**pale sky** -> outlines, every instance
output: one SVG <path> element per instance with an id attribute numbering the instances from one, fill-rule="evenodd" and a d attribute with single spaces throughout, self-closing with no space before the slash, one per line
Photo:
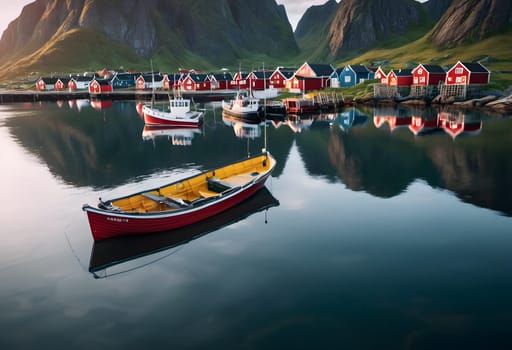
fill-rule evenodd
<path id="1" fill-rule="evenodd" d="M 306 10 L 310 7 L 316 5 L 320 5 L 325 3 L 329 0 L 277 0 L 276 3 L 285 5 L 289 20 L 294 31 L 298 22 Z M 338 2 L 341 0 L 335 0 Z"/>
<path id="2" fill-rule="evenodd" d="M 328 0 L 276 0 L 278 4 L 284 4 L 290 21 L 294 30 L 302 15 L 310 6 L 323 4 Z M 24 5 L 29 4 L 35 0 L 2 0 L 2 4 L 0 14 L 0 35 L 7 28 L 8 24 L 19 16 Z M 417 1 L 423 2 L 426 0 L 418 0 Z"/>

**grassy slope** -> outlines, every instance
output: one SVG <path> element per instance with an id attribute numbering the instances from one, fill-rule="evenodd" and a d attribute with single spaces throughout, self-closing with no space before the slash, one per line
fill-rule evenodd
<path id="1" fill-rule="evenodd" d="M 365 64 L 370 64 L 375 61 L 384 60 L 388 60 L 390 63 L 388 68 L 396 68 L 407 67 L 408 65 L 421 63 L 428 64 L 450 65 L 455 63 L 459 60 L 464 61 L 476 61 L 490 56 L 490 60 L 481 62 L 492 71 L 490 88 L 506 89 L 512 82 L 512 50 L 509 44 L 512 40 L 512 28 L 508 30 L 478 42 L 466 44 L 454 47 L 441 49 L 434 47 L 429 41 L 430 33 L 428 33 L 421 38 L 408 44 L 394 48 L 377 48 L 369 51 L 359 56 L 337 62 L 338 65 L 343 65 L 360 63 Z"/>

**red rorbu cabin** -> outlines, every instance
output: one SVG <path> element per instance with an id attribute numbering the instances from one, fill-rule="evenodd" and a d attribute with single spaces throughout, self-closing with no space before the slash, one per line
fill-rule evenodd
<path id="1" fill-rule="evenodd" d="M 413 77 L 412 70 L 410 69 L 401 69 L 397 70 L 391 70 L 388 75 L 387 79 L 388 83 L 388 85 L 395 86 L 411 86 L 413 83 Z"/>
<path id="2" fill-rule="evenodd" d="M 330 81 L 332 73 L 336 70 L 330 65 L 326 64 L 312 64 L 305 62 L 295 73 L 294 79 L 297 78 L 306 78 L 301 81 L 309 80 L 303 83 L 307 90 L 301 89 L 302 92 L 311 90 L 316 89 L 321 89 L 330 86 Z M 296 83 L 292 82 L 292 85 L 297 85 Z"/>
<path id="3" fill-rule="evenodd" d="M 239 72 L 237 72 L 234 76 L 233 78 L 234 84 L 232 84 L 240 89 L 248 89 L 249 87 L 249 80 L 247 79 L 248 75 L 247 73 Z"/>
<path id="4" fill-rule="evenodd" d="M 413 78 L 413 85 L 420 85 L 424 86 L 431 85 L 437 85 L 441 82 L 444 82 L 446 78 L 446 73 L 442 67 L 437 65 L 426 65 L 420 64 L 412 70 Z"/>
<path id="5" fill-rule="evenodd" d="M 55 86 L 59 79 L 58 78 L 46 77 L 42 77 L 36 81 L 36 87 L 38 91 L 53 90 L 55 89 Z"/>
<path id="6" fill-rule="evenodd" d="M 447 73 L 446 78 L 445 84 L 450 85 L 461 85 L 484 84 L 488 84 L 490 80 L 490 71 L 485 67 L 481 64 L 477 62 L 464 62 L 458 61 L 455 65 L 450 68 Z"/>
<path id="7" fill-rule="evenodd" d="M 279 89 L 285 88 L 286 86 L 287 81 L 293 77 L 295 70 L 296 69 L 288 69 L 280 67 L 278 67 L 270 76 L 270 83 L 274 88 Z"/>
<path id="8" fill-rule="evenodd" d="M 211 88 L 211 82 L 209 79 L 207 74 L 197 74 L 191 73 L 193 74 L 188 74 L 188 76 L 183 80 L 182 87 L 184 91 L 201 91 L 210 90 Z"/>
<path id="9" fill-rule="evenodd" d="M 249 80 L 250 88 L 253 90 L 263 90 L 270 87 L 270 77 L 272 73 L 268 71 L 264 71 L 260 70 L 258 71 L 254 71 L 249 74 L 247 78 Z"/>
<path id="10" fill-rule="evenodd" d="M 223 72 L 221 73 L 213 73 L 209 75 L 209 79 L 211 83 L 211 88 L 213 89 L 217 89 L 224 90 L 233 88 L 232 83 L 233 79 L 232 75 L 228 72 Z"/>
<path id="11" fill-rule="evenodd" d="M 374 78 L 380 81 L 381 84 L 387 84 L 388 80 L 387 81 L 388 76 L 387 75 L 384 71 L 381 66 L 379 66 L 376 71 L 374 75 Z"/>
<path id="12" fill-rule="evenodd" d="M 94 94 L 100 94 L 106 92 L 112 92 L 113 90 L 112 85 L 108 79 L 93 79 L 89 85 L 89 93 Z"/>

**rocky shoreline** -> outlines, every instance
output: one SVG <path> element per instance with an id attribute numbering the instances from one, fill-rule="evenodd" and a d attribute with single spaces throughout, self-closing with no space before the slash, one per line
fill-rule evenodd
<path id="1" fill-rule="evenodd" d="M 488 95 L 478 98 L 469 99 L 464 101 L 456 101 L 453 97 L 451 98 L 443 99 L 438 96 L 433 99 L 419 98 L 392 98 L 388 99 L 376 98 L 370 98 L 354 99 L 352 104 L 370 105 L 374 106 L 383 105 L 394 105 L 399 104 L 415 106 L 450 106 L 462 108 L 474 108 L 491 111 L 504 114 L 512 113 L 512 91 L 509 92 L 510 88 L 509 87 L 506 94 L 496 94 Z"/>

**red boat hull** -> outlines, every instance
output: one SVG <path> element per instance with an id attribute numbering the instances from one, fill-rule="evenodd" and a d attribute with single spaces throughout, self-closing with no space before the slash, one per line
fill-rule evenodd
<path id="1" fill-rule="evenodd" d="M 263 187 L 266 180 L 270 174 L 268 174 L 249 186 L 229 195 L 217 200 L 197 206 L 196 208 L 184 211 L 172 211 L 155 214 L 140 214 L 118 213 L 103 210 L 85 206 L 84 209 L 87 213 L 90 226 L 94 240 L 99 240 L 133 234 L 140 234 L 166 231 L 186 226 L 200 221 L 224 211 L 247 199 Z"/>
<path id="2" fill-rule="evenodd" d="M 183 120 L 177 119 L 171 120 L 159 118 L 151 115 L 147 113 L 144 113 L 144 118 L 145 124 L 150 125 L 170 126 L 196 128 L 200 125 L 200 120 L 191 120 L 181 119 Z"/>

